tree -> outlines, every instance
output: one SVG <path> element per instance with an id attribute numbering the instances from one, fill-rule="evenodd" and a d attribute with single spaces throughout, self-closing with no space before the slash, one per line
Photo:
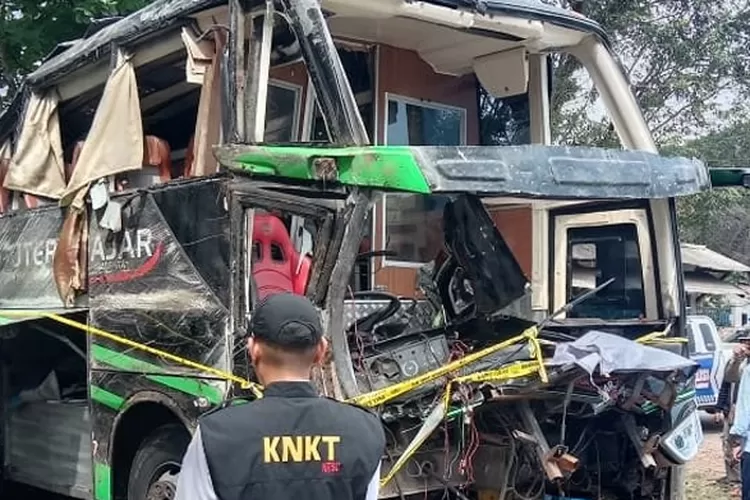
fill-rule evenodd
<path id="1" fill-rule="evenodd" d="M 750 165 L 750 122 L 747 115 L 750 89 L 750 3 L 734 0 L 544 0 L 556 5 L 571 9 L 599 22 L 610 36 L 647 122 L 663 152 L 699 158 L 713 166 Z M 551 107 L 553 140 L 565 144 L 616 147 L 620 144 L 609 121 L 595 106 L 599 97 L 576 59 L 568 54 L 554 55 L 553 88 Z M 685 241 L 709 245 L 714 249 L 750 264 L 750 197 L 743 190 L 723 189 L 678 200 L 681 239 Z M 483 139 L 489 143 L 502 144 L 509 143 L 518 120 L 514 120 L 507 100 L 495 100 L 485 95 L 481 101 L 483 116 Z"/>
<path id="2" fill-rule="evenodd" d="M 599 22 L 611 38 L 649 125 L 658 142 L 662 143 L 716 129 L 713 124 L 725 118 L 725 107 L 736 111 L 744 108 L 750 89 L 750 53 L 747 49 L 750 38 L 750 3 L 738 0 L 547 0 L 552 3 L 578 12 Z M 595 112 L 599 96 L 574 57 L 562 54 L 555 56 L 551 115 L 554 139 L 561 143 L 612 146 L 618 143 L 614 130 L 606 117 Z M 507 121 L 508 110 L 487 98 L 482 108 L 486 121 Z M 495 124 L 493 128 L 503 130 L 503 125 Z"/>
<path id="3" fill-rule="evenodd" d="M 58 43 L 73 40 L 82 36 L 93 19 L 128 14 L 147 4 L 148 0 L 45 0 L 41 1 L 25 0 L 0 0 L 0 110 L 4 108 L 19 88 L 24 75 L 33 70 L 39 63 Z"/>
<path id="4" fill-rule="evenodd" d="M 679 199 L 678 206 L 680 236 L 683 241 L 704 244 L 717 251 L 746 264 L 750 264 L 750 191 L 743 189 L 726 189 L 722 188 Z M 750 166 L 750 122 L 738 121 L 721 130 L 711 133 L 682 145 L 668 145 L 663 148 L 664 154 L 675 154 L 702 159 L 708 166 Z"/>
<path id="5" fill-rule="evenodd" d="M 610 35 L 650 128 L 659 143 L 713 130 L 713 123 L 725 117 L 724 109 L 743 110 L 750 90 L 750 53 L 747 48 L 750 37 L 750 4 L 735 0 L 564 0 L 565 5 L 599 22 Z M 591 117 L 590 110 L 598 95 L 592 88 L 581 82 L 578 62 L 570 56 L 562 56 L 556 66 L 555 75 L 556 91 L 552 102 L 553 120 L 561 134 L 577 142 L 609 143 L 615 134 L 605 117 Z"/>

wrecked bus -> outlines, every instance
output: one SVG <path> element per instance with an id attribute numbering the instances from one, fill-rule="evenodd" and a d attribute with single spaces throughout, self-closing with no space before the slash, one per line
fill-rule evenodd
<path id="1" fill-rule="evenodd" d="M 130 16 L 98 22 L 82 39 L 61 45 L 32 73 L 1 119 L 0 328 L 3 477 L 78 498 L 145 500 L 173 498 L 180 460 L 199 415 L 213 408 L 261 396 L 244 351 L 247 318 L 258 299 L 280 291 L 306 294 L 319 306 L 332 342 L 331 360 L 315 377 L 322 393 L 374 408 L 381 415 L 388 437 L 381 497 L 440 496 L 495 498 L 541 498 L 545 495 L 649 499 L 682 498 L 681 466 L 694 456 L 702 436 L 693 401 L 693 365 L 682 356 L 685 309 L 673 198 L 708 188 L 708 174 L 700 162 L 660 157 L 604 34 L 596 24 L 571 12 L 529 1 L 314 1 L 158 0 Z M 622 143 L 622 152 L 551 145 L 549 59 L 555 52 L 574 55 L 593 80 Z M 488 100 L 506 108 L 509 124 L 503 147 L 482 144 L 478 108 Z"/>

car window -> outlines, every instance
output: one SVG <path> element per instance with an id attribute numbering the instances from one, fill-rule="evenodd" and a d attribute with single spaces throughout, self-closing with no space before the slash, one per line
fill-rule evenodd
<path id="1" fill-rule="evenodd" d="M 700 331 L 706 351 L 705 352 L 713 353 L 716 349 L 716 345 L 712 329 L 707 323 L 699 323 L 699 327 Z"/>
<path id="2" fill-rule="evenodd" d="M 687 326 L 689 355 L 692 356 L 697 353 L 695 335 L 695 329 L 692 323 L 688 323 Z"/>

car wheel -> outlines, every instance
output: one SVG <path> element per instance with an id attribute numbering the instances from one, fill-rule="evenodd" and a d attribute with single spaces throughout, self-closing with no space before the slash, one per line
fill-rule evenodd
<path id="1" fill-rule="evenodd" d="M 179 425 L 170 424 L 157 429 L 143 441 L 134 458 L 131 467 L 128 483 L 128 500 L 174 500 L 177 482 L 183 457 L 191 438 L 187 430 Z"/>

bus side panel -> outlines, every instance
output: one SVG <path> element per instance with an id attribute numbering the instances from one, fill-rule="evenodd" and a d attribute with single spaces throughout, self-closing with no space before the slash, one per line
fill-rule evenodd
<path id="1" fill-rule="evenodd" d="M 114 234 L 98 225 L 96 218 L 92 218 L 89 243 L 89 291 L 90 317 L 92 324 L 112 336 L 94 335 L 92 350 L 93 368 L 150 373 L 170 372 L 204 374 L 189 365 L 193 362 L 228 371 L 227 328 L 229 315 L 228 294 L 228 215 L 215 182 L 203 182 L 168 187 L 162 192 L 142 194 L 123 202 L 122 230 Z M 167 359 L 148 348 L 169 352 L 171 359 Z M 117 355 L 126 350 L 133 356 Z"/>
<path id="2" fill-rule="evenodd" d="M 94 500 L 111 500 L 114 496 L 116 487 L 120 492 L 127 485 L 128 474 L 133 456 L 144 439 L 159 426 L 169 423 L 183 423 L 190 431 L 200 414 L 209 408 L 197 405 L 194 396 L 178 389 L 173 389 L 153 380 L 153 376 L 115 372 L 93 369 L 90 374 L 92 449 L 94 485 L 93 496 Z M 199 387 L 205 384 L 207 391 L 216 391 L 216 387 L 205 381 L 188 377 L 171 377 L 175 385 Z"/>
<path id="3" fill-rule="evenodd" d="M 230 371 L 228 287 L 229 280 L 228 215 L 222 194 L 221 180 L 207 180 L 166 186 L 161 190 L 122 198 L 122 230 L 114 234 L 100 227 L 95 217 L 91 220 L 89 246 L 89 283 L 90 323 L 98 329 L 89 337 L 95 491 L 97 500 L 110 500 L 114 488 L 126 485 L 130 461 L 145 437 L 166 423 L 180 423 L 191 431 L 199 413 L 217 405 L 224 399 L 227 384 L 194 365 L 198 364 L 224 371 Z M 124 442 L 114 437 L 122 432 L 125 436 Z"/>
<path id="4" fill-rule="evenodd" d="M 64 211 L 54 205 L 33 210 L 9 214 L 0 218 L 0 309 L 58 309 L 63 307 L 53 276 L 53 258 L 64 219 Z"/>
<path id="5" fill-rule="evenodd" d="M 25 404 L 12 413 L 8 422 L 7 458 L 9 462 L 8 479 L 74 498 L 88 498 L 92 480 L 91 460 L 90 421 L 89 407 L 86 401 L 62 401 L 55 403 L 40 401 Z"/>

